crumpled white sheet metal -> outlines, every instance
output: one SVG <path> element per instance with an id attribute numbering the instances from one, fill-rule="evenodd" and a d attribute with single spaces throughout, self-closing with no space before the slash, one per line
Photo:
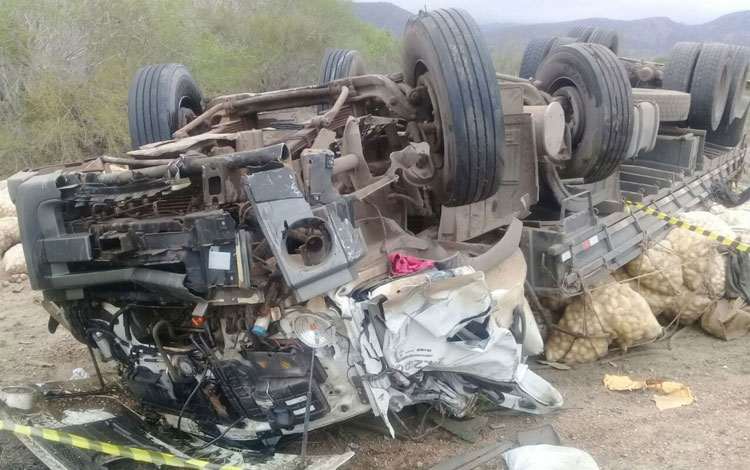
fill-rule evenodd
<path id="1" fill-rule="evenodd" d="M 504 387 L 501 397 L 502 406 L 530 413 L 544 413 L 562 406 L 562 397 L 557 390 L 522 363 L 523 352 L 510 330 L 497 324 L 508 314 L 497 309 L 512 309 L 519 306 L 519 289 L 489 291 L 483 272 L 475 272 L 470 266 L 451 270 L 421 273 L 405 278 L 400 278 L 374 288 L 369 295 L 370 300 L 384 295 L 382 306 L 385 324 L 381 343 L 372 318 L 368 317 L 366 302 L 359 303 L 350 298 L 347 286 L 330 296 L 341 311 L 353 349 L 356 353 L 355 364 L 376 415 L 381 416 L 392 432 L 388 417 L 388 408 L 396 410 L 413 403 L 438 400 L 444 402 L 457 416 L 461 416 L 475 397 L 476 386 L 465 379 L 471 375 L 486 382 Z M 423 372 L 433 372 L 436 376 L 426 377 L 406 388 L 410 377 Z M 391 379 L 401 383 L 401 389 L 394 388 Z M 446 392 L 445 387 L 452 389 L 451 393 Z"/>
<path id="2" fill-rule="evenodd" d="M 391 395 L 389 390 L 391 386 L 390 380 L 380 359 L 384 355 L 372 323 L 369 323 L 364 329 L 360 326 L 366 324 L 364 312 L 356 302 L 347 295 L 349 286 L 345 286 L 330 296 L 342 312 L 342 316 L 354 355 L 359 350 L 359 357 L 354 357 L 354 366 L 359 376 L 363 378 L 362 384 L 373 407 L 373 413 L 377 416 L 381 416 L 393 437 L 396 435 L 388 419 L 388 412 Z"/>
<path id="3" fill-rule="evenodd" d="M 434 371 L 457 372 L 491 377 L 496 381 L 511 381 L 520 361 L 515 340 L 509 330 L 498 327 L 491 314 L 494 302 L 481 271 L 423 284 L 394 295 L 383 304 L 387 329 L 384 340 L 385 358 L 390 367 L 409 375 L 422 371 Z M 475 337 L 469 332 L 462 332 L 471 321 L 481 323 L 487 319 L 487 337 Z M 457 335 L 464 339 L 455 340 Z"/>

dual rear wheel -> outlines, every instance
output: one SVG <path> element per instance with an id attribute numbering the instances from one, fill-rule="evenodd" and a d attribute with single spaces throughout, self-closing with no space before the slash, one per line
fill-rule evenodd
<path id="1" fill-rule="evenodd" d="M 723 44 L 682 42 L 677 44 L 672 48 L 667 62 L 663 84 L 664 89 L 690 93 L 691 101 L 687 123 L 690 127 L 707 130 L 711 136 L 726 130 L 737 120 L 743 119 L 747 105 L 743 95 L 750 70 L 750 49 L 740 46 L 731 46 Z"/>

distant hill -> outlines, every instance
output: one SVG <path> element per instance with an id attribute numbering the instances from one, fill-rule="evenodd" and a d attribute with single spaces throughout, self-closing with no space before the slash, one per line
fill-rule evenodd
<path id="1" fill-rule="evenodd" d="M 542 36 L 564 36 L 572 26 L 581 25 L 612 28 L 620 33 L 620 55 L 648 59 L 667 56 L 674 43 L 682 41 L 709 41 L 750 46 L 750 11 L 742 11 L 729 14 L 703 24 L 691 25 L 675 22 L 665 17 L 655 17 L 629 21 L 594 18 L 563 22 L 525 25 L 513 24 L 485 24 L 481 26 L 489 45 L 493 50 L 505 55 L 511 53 L 510 49 L 522 49 L 531 38 Z M 401 37 L 405 24 L 412 13 L 389 2 L 357 2 L 351 4 L 354 13 L 364 21 L 391 32 L 394 37 Z"/>
<path id="2" fill-rule="evenodd" d="M 408 20 L 414 14 L 402 8 L 389 2 L 352 2 L 350 5 L 355 15 L 360 19 L 377 27 L 391 32 L 392 36 L 400 38 L 403 34 L 404 28 Z"/>
<path id="3" fill-rule="evenodd" d="M 482 28 L 489 43 L 518 42 L 526 42 L 533 37 L 544 36 L 564 36 L 570 28 L 577 25 L 612 28 L 620 33 L 620 55 L 642 58 L 653 58 L 667 56 L 675 42 L 686 41 L 704 42 L 709 41 L 750 46 L 750 11 L 742 11 L 723 16 L 707 23 L 696 25 L 689 25 L 675 22 L 665 17 L 655 17 L 628 21 L 594 18 L 565 22 L 528 25 L 483 25 Z"/>

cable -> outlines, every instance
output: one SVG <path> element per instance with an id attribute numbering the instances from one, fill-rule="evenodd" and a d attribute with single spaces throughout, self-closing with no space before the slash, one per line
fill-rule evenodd
<path id="1" fill-rule="evenodd" d="M 350 368 L 355 366 L 355 364 L 350 363 L 350 354 L 352 346 L 351 341 L 348 337 L 337 331 L 336 334 L 340 336 L 346 340 L 348 344 L 346 356 L 346 362 L 349 367 L 348 371 Z"/>
<path id="2" fill-rule="evenodd" d="M 198 334 L 198 337 L 205 347 L 205 350 L 191 335 L 191 340 L 195 346 L 207 356 L 212 371 L 222 384 L 225 392 L 239 411 L 248 419 L 252 419 L 250 415 L 235 392 L 225 375 L 212 351 L 208 346 L 202 336 Z"/>
<path id="3" fill-rule="evenodd" d="M 229 425 L 220 435 L 216 437 L 212 440 L 199 447 L 193 450 L 194 452 L 198 452 L 212 445 L 222 438 L 241 421 L 245 418 L 244 417 L 240 417 Z"/>
<path id="4" fill-rule="evenodd" d="M 168 320 L 161 320 L 152 327 L 152 333 L 154 343 L 166 366 L 172 379 L 177 382 L 181 381 L 179 373 L 171 361 L 164 348 L 159 335 L 160 331 L 163 327 L 166 327 L 169 335 L 172 340 L 179 341 L 187 339 L 191 332 L 199 332 L 203 330 L 193 329 L 195 328 L 180 328 L 181 330 L 189 332 L 178 336 L 175 332 L 175 329 Z"/>
<path id="5" fill-rule="evenodd" d="M 125 312 L 125 308 L 120 308 L 113 316 L 109 323 L 110 327 L 110 329 L 114 334 L 114 330 L 115 324 L 116 324 L 119 317 Z"/>
<path id="6" fill-rule="evenodd" d="M 178 415 L 177 428 L 178 434 L 182 432 L 181 427 L 181 423 L 183 415 L 187 407 L 201 386 L 208 372 L 204 372 L 197 384 L 188 397 L 186 401 L 183 405 Z"/>
<path id="7" fill-rule="evenodd" d="M 395 412 L 390 413 L 405 430 L 409 439 L 413 441 L 420 441 L 430 433 L 443 425 L 445 418 L 445 413 L 441 412 L 441 418 L 440 422 L 418 434 L 413 434 L 411 429 L 406 424 L 398 415 L 399 414 Z M 437 410 L 433 404 L 431 404 L 423 416 L 417 430 L 423 430 L 429 413 L 434 409 Z"/>

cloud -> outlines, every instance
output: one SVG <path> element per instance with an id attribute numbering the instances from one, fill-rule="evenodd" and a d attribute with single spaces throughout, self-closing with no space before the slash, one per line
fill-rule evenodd
<path id="1" fill-rule="evenodd" d="M 743 0 L 614 0 L 607 1 L 597 0 L 498 0 L 494 1 L 482 0 L 392 0 L 390 1 L 414 13 L 423 8 L 458 7 L 466 9 L 481 23 L 503 22 L 524 23 L 535 23 L 554 22 L 596 17 L 628 20 L 656 16 L 666 16 L 676 21 L 691 24 L 697 24 L 707 22 L 725 14 L 750 8 L 750 2 Z"/>

